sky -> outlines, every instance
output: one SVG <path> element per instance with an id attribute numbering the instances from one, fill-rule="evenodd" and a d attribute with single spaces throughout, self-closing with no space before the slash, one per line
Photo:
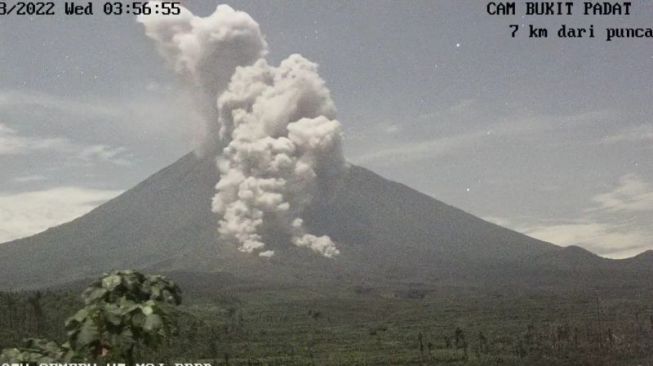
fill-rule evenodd
<path id="1" fill-rule="evenodd" d="M 653 72 L 653 39 L 618 39 L 607 43 L 602 35 L 605 27 L 651 27 L 653 1 L 634 1 L 631 16 L 489 16 L 483 0 L 395 1 L 357 1 L 233 1 L 228 4 L 251 15 L 260 25 L 271 50 L 268 58 L 273 65 L 296 52 L 317 63 L 336 104 L 338 120 L 343 124 L 346 159 L 492 222 L 559 245 L 579 245 L 605 257 L 624 258 L 653 248 Z M 0 242 L 27 236 L 72 219 L 128 189 L 198 146 L 202 123 L 189 93 L 179 84 L 133 16 L 98 16 L 0 17 Z M 562 23 L 579 27 L 595 24 L 596 39 L 528 39 L 524 32 L 511 39 L 508 24 L 547 26 L 555 32 Z M 209 15 L 219 2 L 187 0 L 183 3 L 197 15 Z"/>

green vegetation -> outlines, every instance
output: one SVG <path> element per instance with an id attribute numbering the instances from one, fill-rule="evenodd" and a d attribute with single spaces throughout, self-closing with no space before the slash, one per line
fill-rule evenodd
<path id="1" fill-rule="evenodd" d="M 653 361 L 653 291 L 631 290 L 622 288 L 574 289 L 560 290 L 421 286 L 415 284 L 385 288 L 358 286 L 292 287 L 234 284 L 225 287 L 207 278 L 201 281 L 188 279 L 184 286 L 186 303 L 179 307 L 178 335 L 163 341 L 166 346 L 154 351 L 147 348 L 135 348 L 133 356 L 137 362 L 183 362 L 202 361 L 220 365 L 537 365 L 645 365 Z M 0 321 L 3 344 L 8 331 L 5 324 L 12 321 L 18 334 L 25 337 L 45 337 L 59 341 L 67 339 L 48 325 L 61 321 L 80 305 L 70 292 L 41 293 L 42 321 L 41 332 L 37 331 L 35 309 L 30 300 L 35 293 L 3 294 L 0 298 Z M 12 303 L 13 312 L 5 312 Z"/>
<path id="2" fill-rule="evenodd" d="M 171 307 L 181 303 L 180 290 L 174 283 L 161 276 L 148 276 L 132 271 L 114 271 L 91 284 L 81 295 L 85 306 L 65 321 L 66 342 L 60 345 L 56 342 L 27 337 L 22 348 L 6 348 L 0 355 L 0 362 L 27 362 L 31 363 L 93 360 L 126 362 L 130 365 L 134 364 L 134 354 L 140 346 L 156 348 L 175 333 L 176 329 Z M 43 328 L 46 317 L 41 302 L 43 295 L 38 292 L 24 297 L 8 294 L 3 297 L 7 315 L 4 323 L 13 327 L 20 327 L 32 325 L 36 333 L 48 333 L 51 327 Z M 21 305 L 30 304 L 29 309 L 21 309 Z"/>

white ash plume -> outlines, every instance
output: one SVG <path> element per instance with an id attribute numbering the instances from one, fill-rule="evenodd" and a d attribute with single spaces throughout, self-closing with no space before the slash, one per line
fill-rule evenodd
<path id="1" fill-rule="evenodd" d="M 301 215 L 317 195 L 324 196 L 338 182 L 346 167 L 341 148 L 341 125 L 335 118 L 335 107 L 328 90 L 317 72 L 317 65 L 298 55 L 292 55 L 277 67 L 270 66 L 264 59 L 267 52 L 267 45 L 258 24 L 247 14 L 221 4 L 213 14 L 205 18 L 196 16 L 184 8 L 178 16 L 164 15 L 139 16 L 138 21 L 144 24 L 146 35 L 156 42 L 159 52 L 182 79 L 195 91 L 198 104 L 207 124 L 205 140 L 199 154 L 217 154 L 217 163 L 221 178 L 216 186 L 217 193 L 213 199 L 213 211 L 220 215 L 219 232 L 222 238 L 236 244 L 241 251 L 271 257 L 275 252 L 265 244 L 271 233 L 287 235 L 295 246 L 308 248 L 326 257 L 334 257 L 340 253 L 329 236 L 315 236 L 306 231 Z"/>
<path id="2" fill-rule="evenodd" d="M 202 155 L 215 151 L 220 146 L 220 141 L 217 137 L 217 122 L 218 114 L 216 104 L 217 97 L 225 90 L 237 66 L 250 65 L 267 54 L 267 44 L 257 23 L 246 12 L 236 11 L 227 5 L 219 5 L 209 17 L 194 16 L 188 9 L 181 7 L 180 15 L 167 15 L 155 14 L 138 16 L 137 20 L 145 26 L 145 34 L 156 42 L 159 52 L 173 69 L 190 88 L 205 123 L 203 138 L 197 152 Z"/>
<path id="3" fill-rule="evenodd" d="M 326 257 L 332 257 L 340 253 L 329 236 L 317 237 L 306 232 L 301 215 L 318 191 L 335 184 L 345 169 L 341 146 L 341 125 L 335 118 L 335 107 L 328 90 L 317 73 L 317 65 L 298 55 L 292 55 L 277 67 L 269 66 L 265 60 L 259 60 L 253 66 L 237 68 L 228 89 L 218 99 L 220 115 L 220 136 L 230 142 L 218 158 L 218 166 L 222 177 L 216 186 L 217 193 L 213 201 L 213 210 L 222 216 L 219 225 L 219 231 L 223 238 L 237 242 L 240 250 L 268 257 L 275 253 L 266 249 L 264 237 L 267 227 L 282 228 L 296 246 L 309 248 Z"/>

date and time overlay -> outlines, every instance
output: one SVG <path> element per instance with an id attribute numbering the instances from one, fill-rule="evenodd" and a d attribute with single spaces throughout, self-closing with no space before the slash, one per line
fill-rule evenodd
<path id="1" fill-rule="evenodd" d="M 62 1 L 0 1 L 0 16 L 7 16 L 11 15 L 24 16 L 44 16 L 67 15 L 74 16 L 102 14 L 107 15 L 180 15 L 182 6 L 179 1 L 162 1 L 150 2 L 144 1 L 140 2 L 134 1 Z"/>

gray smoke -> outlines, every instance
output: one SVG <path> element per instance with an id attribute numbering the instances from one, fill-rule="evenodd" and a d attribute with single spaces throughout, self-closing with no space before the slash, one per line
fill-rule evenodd
<path id="1" fill-rule="evenodd" d="M 180 15 L 167 15 L 155 14 L 138 16 L 137 20 L 145 26 L 145 34 L 155 41 L 159 52 L 175 72 L 190 88 L 205 123 L 204 136 L 197 152 L 201 155 L 213 152 L 221 145 L 217 135 L 217 123 L 218 113 L 216 105 L 217 98 L 226 88 L 237 66 L 250 65 L 267 54 L 267 44 L 257 23 L 245 12 L 236 11 L 227 5 L 220 5 L 209 17 L 198 17 L 182 6 Z"/>
<path id="2" fill-rule="evenodd" d="M 305 210 L 318 195 L 324 195 L 336 185 L 346 168 L 341 145 L 342 138 L 341 125 L 335 118 L 336 110 L 329 91 L 317 72 L 317 65 L 298 55 L 291 55 L 277 67 L 269 65 L 264 58 L 267 47 L 258 25 L 249 15 L 221 4 L 208 18 L 197 17 L 185 9 L 180 16 L 145 16 L 138 19 L 146 26 L 146 34 L 157 42 L 160 52 L 180 76 L 202 91 L 199 103 L 208 122 L 207 146 L 215 150 L 221 178 L 217 184 L 212 208 L 219 216 L 219 233 L 222 239 L 234 243 L 241 251 L 267 257 L 275 254 L 265 243 L 272 232 L 286 234 L 294 245 L 308 248 L 329 258 L 340 253 L 329 236 L 316 236 L 307 232 L 302 217 Z"/>

